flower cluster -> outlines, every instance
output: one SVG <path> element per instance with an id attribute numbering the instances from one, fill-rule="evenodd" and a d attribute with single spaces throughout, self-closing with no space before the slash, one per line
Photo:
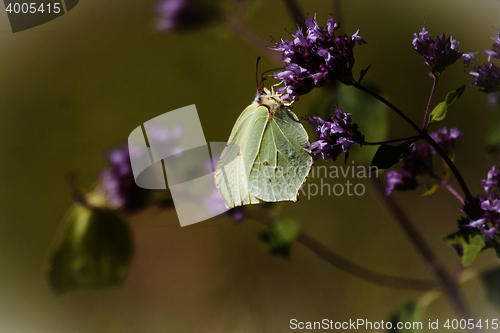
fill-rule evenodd
<path id="1" fill-rule="evenodd" d="M 499 67 L 491 62 L 492 58 L 500 59 L 500 30 L 498 30 L 498 34 L 494 37 L 493 36 L 494 43 L 491 50 L 486 49 L 482 52 L 488 54 L 488 63 L 483 66 L 474 67 L 474 70 L 469 72 L 470 74 L 474 76 L 473 82 L 472 84 L 478 87 L 480 91 L 493 95 L 492 99 L 496 101 L 498 98 L 497 94 L 500 94 L 500 67 Z"/>
<path id="2" fill-rule="evenodd" d="M 489 239 L 496 239 L 495 235 L 499 229 L 500 223 L 500 170 L 497 170 L 494 165 L 488 173 L 487 178 L 480 183 L 483 186 L 486 193 L 486 197 L 480 196 L 478 197 L 483 214 L 480 218 L 469 223 L 469 227 L 477 228 Z"/>
<path id="3" fill-rule="evenodd" d="M 415 190 L 420 184 L 417 178 L 417 176 L 431 173 L 433 169 L 432 160 L 432 148 L 426 144 L 415 144 L 411 154 L 403 159 L 402 162 L 400 171 L 390 170 L 387 174 L 388 187 L 386 189 L 386 194 L 390 195 L 393 190 L 401 191 L 408 190 Z"/>
<path id="4" fill-rule="evenodd" d="M 214 21 L 219 15 L 217 8 L 217 3 L 200 0 L 163 0 L 158 3 L 156 7 L 156 11 L 160 16 L 157 21 L 156 24 L 158 30 L 167 32 L 182 31 L 193 29 L 205 26 Z"/>
<path id="5" fill-rule="evenodd" d="M 112 208 L 119 209 L 131 213 L 143 207 L 148 200 L 149 191 L 136 185 L 133 174 L 130 158 L 129 146 L 120 147 L 112 150 L 107 154 L 107 159 L 109 163 L 109 167 L 101 171 L 99 188 L 103 191 L 109 203 Z"/>
<path id="6" fill-rule="evenodd" d="M 448 130 L 446 126 L 437 130 L 437 132 L 433 132 L 429 134 L 434 141 L 440 146 L 447 155 L 451 156 L 454 152 L 456 145 L 456 140 L 464 133 L 456 128 L 451 128 Z M 437 154 L 432 147 L 431 149 L 434 155 Z"/>
<path id="7" fill-rule="evenodd" d="M 305 118 L 310 124 L 316 127 L 317 141 L 313 142 L 310 146 L 314 159 L 323 158 L 326 162 L 330 157 L 334 162 L 342 152 L 347 153 L 350 147 L 358 143 L 363 143 L 363 138 L 361 134 L 358 130 L 357 124 L 351 124 L 351 114 L 342 113 L 336 106 L 335 114 L 324 119 L 320 117 L 316 116 Z"/>
<path id="8" fill-rule="evenodd" d="M 432 156 L 437 154 L 433 148 L 426 142 L 421 144 L 415 144 L 412 153 L 402 160 L 401 168 L 399 172 L 392 170 L 387 173 L 387 178 L 388 186 L 385 194 L 390 195 L 392 191 L 415 190 L 420 186 L 426 184 L 421 184 L 418 179 L 418 176 L 428 175 L 435 178 L 432 160 Z M 443 150 L 449 155 L 453 155 L 456 144 L 456 139 L 464 133 L 455 128 L 448 129 L 444 127 L 435 132 L 429 134 Z"/>
<path id="9" fill-rule="evenodd" d="M 339 28 L 339 24 L 334 22 L 332 18 L 328 19 L 326 28 L 319 27 L 315 18 L 308 18 L 305 22 L 307 28 L 305 33 L 299 28 L 292 35 L 293 41 L 283 39 L 275 44 L 274 50 L 281 52 L 285 66 L 284 71 L 274 73 L 274 77 L 283 81 L 285 86 L 277 90 L 279 94 L 283 94 L 282 100 L 295 100 L 301 95 L 305 94 L 314 88 L 322 86 L 328 82 L 339 81 L 348 85 L 355 83 L 352 73 L 354 62 L 353 48 L 357 44 L 366 44 L 364 38 L 358 36 L 359 30 L 351 36 L 345 35 L 336 35 L 335 31 Z"/>
<path id="10" fill-rule="evenodd" d="M 474 52 L 463 54 L 458 48 L 459 41 L 455 40 L 451 36 L 447 38 L 444 33 L 437 37 L 436 40 L 432 39 L 429 33 L 424 26 L 419 33 L 415 33 L 414 36 L 413 44 L 417 52 L 424 60 L 425 65 L 431 68 L 431 73 L 436 77 L 442 74 L 446 67 L 453 65 L 457 60 L 462 58 L 467 65 L 474 57 Z"/>

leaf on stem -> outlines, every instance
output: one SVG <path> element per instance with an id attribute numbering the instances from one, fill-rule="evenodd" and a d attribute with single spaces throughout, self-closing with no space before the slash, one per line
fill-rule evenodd
<path id="1" fill-rule="evenodd" d="M 461 230 L 443 238 L 444 242 L 452 246 L 456 251 L 458 255 L 461 259 L 463 266 L 468 267 L 478 256 L 486 247 L 485 240 L 485 236 L 480 234 L 475 234 L 474 230 Z"/>
<path id="2" fill-rule="evenodd" d="M 358 82 L 358 84 L 361 84 L 361 82 L 364 77 L 368 71 L 371 66 L 370 64 L 366 69 L 361 70 L 360 75 Z"/>
<path id="3" fill-rule="evenodd" d="M 292 219 L 284 218 L 276 221 L 273 225 L 269 225 L 258 233 L 258 238 L 270 254 L 281 256 L 287 258 L 289 257 L 290 247 L 300 231 L 299 223 Z"/>
<path id="4" fill-rule="evenodd" d="M 433 122 L 445 120 L 443 119 L 446 117 L 447 111 L 449 106 L 461 97 L 465 89 L 465 84 L 459 88 L 455 90 L 448 93 L 444 101 L 438 104 L 429 115 L 429 124 Z"/>
<path id="5" fill-rule="evenodd" d="M 441 187 L 441 184 L 437 183 L 433 183 L 435 184 L 431 184 L 426 187 L 426 191 L 420 194 L 420 196 L 427 196 L 432 194 Z"/>
<path id="6" fill-rule="evenodd" d="M 405 157 L 411 154 L 413 150 L 414 141 L 406 141 L 397 146 L 393 146 L 382 144 L 378 149 L 376 153 L 371 162 L 371 166 L 375 166 L 381 169 L 387 169 L 400 161 Z"/>

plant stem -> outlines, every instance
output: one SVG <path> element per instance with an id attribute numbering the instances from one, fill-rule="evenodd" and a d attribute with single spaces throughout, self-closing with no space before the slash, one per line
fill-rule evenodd
<path id="1" fill-rule="evenodd" d="M 300 232 L 296 239 L 298 243 L 303 245 L 319 257 L 334 267 L 342 271 L 367 281 L 383 286 L 402 289 L 421 290 L 428 290 L 433 288 L 437 285 L 434 282 L 426 280 L 391 276 L 378 273 L 360 266 L 344 258 L 330 250 L 311 236 L 304 232 Z"/>
<path id="2" fill-rule="evenodd" d="M 423 124 L 423 129 L 425 132 L 429 124 L 429 117 L 430 107 L 435 91 L 437 85 L 438 79 L 436 76 L 432 75 L 433 79 L 433 85 L 431 91 L 425 114 Z"/>
<path id="3" fill-rule="evenodd" d="M 420 139 L 422 137 L 419 135 L 417 136 L 415 136 L 404 138 L 390 140 L 377 142 L 369 142 L 365 141 L 361 144 L 364 145 L 378 145 L 390 143 L 405 141 L 410 140 Z"/>
<path id="4" fill-rule="evenodd" d="M 401 227 L 406 235 L 418 250 L 430 269 L 436 276 L 443 291 L 448 297 L 452 305 L 463 319 L 473 319 L 472 313 L 468 308 L 459 292 L 456 282 L 447 272 L 443 264 L 432 251 L 419 232 L 399 206 L 394 201 L 391 197 L 386 195 L 383 185 L 375 178 L 368 178 L 372 189 L 376 193 L 375 197 L 379 199 L 381 205 L 385 207 L 392 217 Z M 481 330 L 473 329 L 474 332 L 479 332 Z"/>
<path id="5" fill-rule="evenodd" d="M 474 203 L 474 199 L 466 184 L 459 171 L 453 162 L 450 158 L 442 149 L 430 136 L 427 132 L 418 127 L 412 120 L 397 108 L 391 103 L 381 96 L 377 94 L 366 88 L 358 83 L 354 83 L 355 87 L 373 96 L 393 110 L 415 129 L 420 135 L 424 139 L 430 144 L 441 157 L 450 168 L 457 180 L 465 195 L 465 203 Z"/>
<path id="6" fill-rule="evenodd" d="M 243 21 L 239 17 L 232 15 L 225 20 L 225 25 L 243 39 L 250 45 L 276 65 L 282 68 L 283 64 L 280 53 L 272 50 L 267 47 L 265 40 Z"/>
<path id="7" fill-rule="evenodd" d="M 446 182 L 445 184 L 444 182 L 444 187 L 453 195 L 463 204 L 465 203 L 463 198 L 451 185 Z"/>
<path id="8" fill-rule="evenodd" d="M 378 273 L 354 263 L 330 250 L 313 237 L 302 231 L 301 231 L 295 240 L 332 266 L 346 273 L 367 281 L 383 286 L 401 289 L 418 290 L 430 290 L 438 285 L 433 281 L 418 279 L 399 277 Z M 277 216 L 267 209 L 261 209 L 257 215 L 255 211 L 247 212 L 248 216 L 259 222 L 269 226 L 274 224 Z"/>

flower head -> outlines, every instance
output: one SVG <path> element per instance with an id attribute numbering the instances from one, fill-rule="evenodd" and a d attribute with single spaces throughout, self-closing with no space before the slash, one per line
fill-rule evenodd
<path id="1" fill-rule="evenodd" d="M 494 43 L 491 50 L 487 49 L 483 51 L 488 55 L 488 63 L 481 66 L 474 67 L 474 69 L 468 73 L 474 76 L 472 84 L 479 88 L 480 91 L 490 94 L 490 108 L 495 108 L 497 103 L 497 94 L 500 93 L 500 68 L 491 62 L 492 58 L 500 59 L 500 28 L 497 35 L 493 37 Z"/>
<path id="2" fill-rule="evenodd" d="M 412 153 L 404 158 L 401 163 L 401 167 L 399 172 L 390 170 L 387 174 L 388 187 L 386 189 L 386 194 L 388 195 L 395 190 L 401 191 L 406 190 L 414 190 L 421 186 L 428 185 L 420 181 L 418 176 L 429 176 L 435 179 L 435 174 L 433 162 L 433 155 L 437 154 L 433 148 L 428 143 L 414 144 Z M 455 128 L 449 128 L 444 127 L 435 132 L 429 133 L 432 139 L 449 155 L 453 155 L 456 145 L 456 139 L 464 133 Z"/>
<path id="3" fill-rule="evenodd" d="M 343 113 L 337 106 L 334 116 L 330 116 L 326 118 L 315 116 L 309 118 L 305 118 L 311 125 L 316 126 L 317 141 L 313 142 L 310 146 L 314 159 L 323 158 L 326 162 L 330 157 L 334 162 L 342 152 L 347 153 L 350 147 L 358 143 L 362 142 L 363 138 L 361 134 L 358 130 L 357 124 L 350 124 L 351 122 L 350 114 Z"/>
<path id="4" fill-rule="evenodd" d="M 486 237 L 488 239 L 497 239 L 496 234 L 500 227 L 500 170 L 497 170 L 494 165 L 487 174 L 487 178 L 480 183 L 484 188 L 486 196 L 479 196 L 476 198 L 479 202 L 483 213 L 478 219 L 472 221 L 467 225 L 470 227 L 479 229 Z"/>
<path id="5" fill-rule="evenodd" d="M 474 70 L 469 72 L 470 74 L 474 76 L 473 82 L 472 84 L 478 87 L 480 91 L 487 93 L 494 93 L 500 91 L 500 67 L 499 67 L 492 63 L 490 63 L 483 66 L 475 67 Z"/>
<path id="6" fill-rule="evenodd" d="M 432 173 L 433 168 L 431 147 L 426 144 L 415 144 L 411 154 L 403 159 L 400 170 L 399 172 L 392 170 L 387 173 L 387 178 L 388 186 L 386 189 L 386 194 L 389 195 L 394 190 L 400 191 L 409 190 L 415 190 L 420 185 L 421 185 L 416 176 Z"/>
<path id="7" fill-rule="evenodd" d="M 112 149 L 107 155 L 109 167 L 101 171 L 99 187 L 104 193 L 111 207 L 122 210 L 126 212 L 133 212 L 145 206 L 149 198 L 149 191 L 136 185 L 130 160 L 130 154 L 128 146 Z"/>
<path id="8" fill-rule="evenodd" d="M 431 138 L 440 146 L 447 155 L 452 155 L 455 149 L 456 143 L 456 139 L 463 135 L 463 132 L 454 127 L 449 129 L 445 126 L 440 129 L 436 132 L 430 133 Z M 433 148 L 432 151 L 435 155 L 436 153 Z"/>
<path id="9" fill-rule="evenodd" d="M 292 35 L 293 41 L 283 39 L 276 43 L 273 49 L 281 52 L 285 67 L 283 71 L 274 73 L 274 77 L 284 81 L 285 86 L 278 89 L 278 93 L 283 94 L 282 100 L 293 100 L 317 87 L 321 87 L 328 82 L 337 81 L 350 85 L 355 82 L 351 72 L 354 62 L 353 48 L 357 44 L 366 44 L 363 37 L 358 36 L 359 30 L 351 36 L 345 35 L 336 35 L 335 31 L 339 28 L 339 24 L 334 22 L 332 18 L 328 19 L 326 27 L 320 27 L 315 18 L 308 18 L 305 22 L 307 28 L 304 34 L 300 27 Z"/>
<path id="10" fill-rule="evenodd" d="M 458 48 L 459 41 L 455 40 L 451 36 L 447 38 L 444 33 L 443 33 L 434 40 L 424 26 L 420 32 L 414 34 L 413 44 L 417 52 L 424 60 L 425 65 L 431 68 L 431 73 L 436 77 L 442 74 L 446 67 L 453 65 L 458 59 L 463 58 L 465 63 L 468 64 L 473 58 L 474 53 L 464 54 Z"/>
<path id="11" fill-rule="evenodd" d="M 484 50 L 484 53 L 488 54 L 488 62 L 492 62 L 491 61 L 492 56 L 493 58 L 500 59 L 500 29 L 498 29 L 497 32 L 498 32 L 496 36 L 492 37 L 492 38 L 494 41 L 494 43 L 491 50 L 487 49 Z"/>
<path id="12" fill-rule="evenodd" d="M 158 30 L 168 32 L 183 31 L 201 27 L 207 25 L 215 19 L 218 15 L 217 5 L 215 5 L 211 2 L 200 0 L 163 0 L 158 3 L 156 7 L 156 11 L 160 16 L 157 20 L 156 26 Z"/>

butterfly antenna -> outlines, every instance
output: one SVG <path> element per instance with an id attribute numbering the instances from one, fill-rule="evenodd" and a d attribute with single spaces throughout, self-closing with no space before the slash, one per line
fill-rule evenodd
<path id="1" fill-rule="evenodd" d="M 259 83 L 258 76 L 258 64 L 261 58 L 260 56 L 259 56 L 256 61 L 255 66 L 255 78 L 256 82 L 257 90 L 259 90 L 262 83 L 262 79 Z"/>

